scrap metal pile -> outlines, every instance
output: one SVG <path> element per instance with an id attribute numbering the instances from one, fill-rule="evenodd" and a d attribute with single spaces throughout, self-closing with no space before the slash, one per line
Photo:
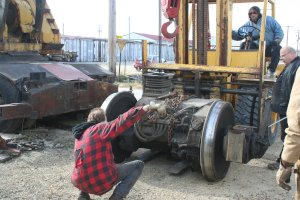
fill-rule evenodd
<path id="1" fill-rule="evenodd" d="M 22 152 L 36 150 L 43 150 L 44 148 L 44 141 L 42 140 L 36 140 L 30 141 L 25 135 L 19 134 L 18 135 L 14 134 L 1 134 L 0 137 L 0 163 L 3 163 L 16 157 L 20 156 Z"/>

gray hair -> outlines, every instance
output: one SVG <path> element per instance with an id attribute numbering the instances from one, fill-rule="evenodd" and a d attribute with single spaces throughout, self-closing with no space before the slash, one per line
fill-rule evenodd
<path id="1" fill-rule="evenodd" d="M 290 46 L 286 46 L 285 48 L 287 52 L 287 53 L 291 53 L 296 54 L 297 53 L 295 49 L 294 48 Z"/>

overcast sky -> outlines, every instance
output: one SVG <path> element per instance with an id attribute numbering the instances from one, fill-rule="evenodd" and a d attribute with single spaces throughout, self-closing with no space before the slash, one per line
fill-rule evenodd
<path id="1" fill-rule="evenodd" d="M 82 36 L 107 38 L 108 32 L 108 18 L 109 0 L 47 0 L 49 6 L 61 32 L 67 35 Z M 131 32 L 158 34 L 158 15 L 159 9 L 158 4 L 161 0 L 116 0 L 116 31 L 117 35 L 125 35 Z M 296 48 L 297 44 L 297 38 L 296 36 L 300 27 L 300 15 L 299 11 L 300 5 L 300 0 L 276 0 L 276 19 L 281 25 L 285 33 L 285 38 L 282 44 L 283 46 L 287 44 L 287 30 L 289 25 L 288 44 Z M 233 27 L 237 28 L 245 23 L 248 19 L 247 12 L 248 14 L 249 5 L 241 4 L 233 8 Z M 215 9 L 211 7 L 210 16 L 214 17 Z M 162 14 L 163 22 L 167 21 Z M 262 4 L 255 4 L 257 5 L 262 8 Z M 215 30 L 212 27 L 212 36 Z"/>

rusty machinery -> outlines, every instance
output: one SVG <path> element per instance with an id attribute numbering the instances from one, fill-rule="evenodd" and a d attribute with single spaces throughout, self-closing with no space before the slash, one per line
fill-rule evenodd
<path id="1" fill-rule="evenodd" d="M 280 125 L 268 126 L 277 120 L 277 115 L 271 112 L 270 106 L 272 87 L 275 80 L 265 78 L 266 64 L 264 52 L 265 46 L 264 37 L 266 10 L 269 5 L 274 12 L 274 2 L 270 0 L 183 0 L 179 1 L 173 0 L 162 0 L 163 5 L 170 6 L 172 15 L 170 20 L 175 22 L 178 27 L 174 33 L 166 33 L 167 36 L 177 35 L 174 41 L 176 58 L 175 64 L 152 64 L 143 69 L 143 96 L 138 101 L 131 93 L 125 92 L 113 94 L 106 100 L 102 106 L 108 112 L 108 119 L 113 119 L 123 112 L 136 105 L 142 105 L 152 101 L 165 104 L 167 108 L 167 117 L 161 117 L 154 113 L 147 115 L 133 127 L 114 141 L 113 147 L 115 154 L 116 161 L 121 162 L 134 151 L 141 147 L 168 152 L 174 158 L 179 160 L 179 168 L 191 167 L 202 172 L 203 176 L 210 181 L 219 181 L 225 177 L 231 162 L 247 163 L 250 159 L 262 157 L 268 148 L 274 141 Z M 262 2 L 262 22 L 259 50 L 233 50 L 231 36 L 233 3 Z M 208 8 L 211 3 L 216 5 L 216 49 L 209 49 L 209 19 Z M 144 58 L 146 58 L 147 45 L 144 45 L 143 50 Z M 162 10 L 168 11 L 168 7 Z M 180 171 L 175 168 L 174 172 Z"/>
<path id="2" fill-rule="evenodd" d="M 0 0 L 0 132 L 13 132 L 21 128 L 25 128 L 30 126 L 38 119 L 61 114 L 86 110 L 98 106 L 112 93 L 117 92 L 117 87 L 114 83 L 115 76 L 111 73 L 95 64 L 90 65 L 86 64 L 54 62 L 50 62 L 51 59 L 61 61 L 65 58 L 69 60 L 75 59 L 69 52 L 66 58 L 66 53 L 62 49 L 63 45 L 60 41 L 60 34 L 50 9 L 45 0 Z"/>

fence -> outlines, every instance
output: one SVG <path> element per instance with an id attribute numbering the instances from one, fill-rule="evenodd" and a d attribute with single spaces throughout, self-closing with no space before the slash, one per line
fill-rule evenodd
<path id="1" fill-rule="evenodd" d="M 108 41 L 105 39 L 88 38 L 80 37 L 66 36 L 62 36 L 61 41 L 64 45 L 63 49 L 66 51 L 70 51 L 77 52 L 78 55 L 77 60 L 79 62 L 107 62 L 108 58 Z M 121 60 L 124 61 L 130 62 L 142 56 L 142 41 L 127 41 L 126 45 L 125 45 L 121 54 Z M 170 61 L 174 61 L 174 53 L 172 44 L 161 44 L 161 57 L 166 60 Z M 158 55 L 159 49 L 159 45 L 155 43 L 148 43 L 148 55 Z M 116 43 L 116 55 L 118 62 L 119 60 L 120 51 Z"/>

